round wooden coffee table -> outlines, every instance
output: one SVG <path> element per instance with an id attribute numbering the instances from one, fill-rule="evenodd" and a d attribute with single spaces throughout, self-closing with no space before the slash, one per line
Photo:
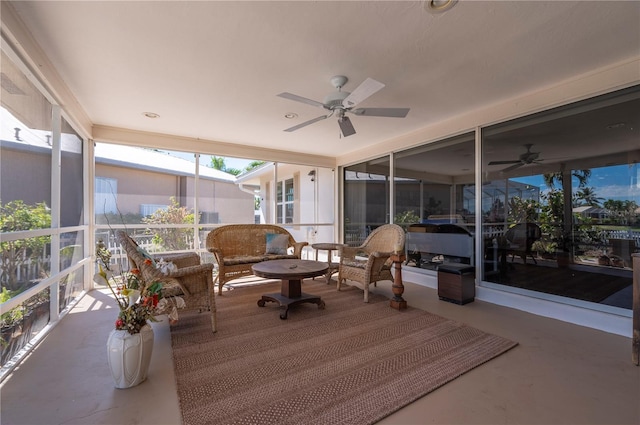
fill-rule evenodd
<path id="1" fill-rule="evenodd" d="M 303 303 L 312 303 L 317 304 L 319 309 L 324 309 L 325 304 L 319 296 L 303 293 L 301 290 L 301 283 L 304 278 L 316 277 L 325 274 L 328 268 L 327 263 L 309 260 L 291 259 L 283 259 L 279 260 L 263 261 L 252 266 L 254 274 L 259 277 L 275 279 L 281 279 L 281 293 L 276 293 L 264 294 L 257 303 L 259 307 L 264 307 L 266 302 L 277 302 L 281 309 L 280 318 L 284 320 L 287 319 L 289 306 Z"/>

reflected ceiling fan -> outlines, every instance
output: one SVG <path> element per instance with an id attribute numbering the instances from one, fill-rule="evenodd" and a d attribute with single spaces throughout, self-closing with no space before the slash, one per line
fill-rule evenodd
<path id="1" fill-rule="evenodd" d="M 527 165 L 534 163 L 538 163 L 544 160 L 539 158 L 540 152 L 531 152 L 532 144 L 525 144 L 524 147 L 528 150 L 524 153 L 520 154 L 519 158 L 515 160 L 495 161 L 488 162 L 488 166 L 489 165 L 514 164 L 502 170 L 502 172 L 507 172 L 521 167 Z"/>
<path id="2" fill-rule="evenodd" d="M 331 93 L 325 97 L 324 102 L 320 102 L 286 92 L 278 94 L 279 97 L 319 107 L 330 111 L 328 114 L 320 116 L 284 130 L 287 132 L 292 132 L 319 121 L 329 118 L 335 114 L 338 118 L 338 122 L 342 135 L 347 137 L 356 133 L 350 119 L 344 114 L 351 113 L 360 116 L 368 116 L 402 118 L 406 117 L 410 108 L 359 108 L 355 109 L 353 108 L 384 87 L 385 85 L 369 77 L 363 82 L 351 93 L 341 90 L 348 80 L 347 76 L 335 76 L 331 78 L 331 82 L 337 91 Z"/>

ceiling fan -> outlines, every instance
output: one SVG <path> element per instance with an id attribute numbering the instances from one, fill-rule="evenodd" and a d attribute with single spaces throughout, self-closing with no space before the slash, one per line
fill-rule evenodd
<path id="1" fill-rule="evenodd" d="M 292 132 L 314 123 L 328 118 L 335 114 L 338 118 L 338 122 L 342 135 L 346 137 L 356 133 L 350 119 L 344 114 L 351 113 L 360 116 L 368 116 L 402 118 L 406 117 L 410 108 L 360 108 L 354 109 L 354 107 L 384 87 L 385 85 L 369 77 L 363 82 L 351 93 L 341 90 L 348 80 L 347 76 L 333 76 L 331 80 L 332 85 L 338 90 L 326 96 L 323 102 L 320 102 L 286 92 L 278 94 L 277 96 L 318 107 L 331 111 L 328 114 L 320 116 L 284 130 L 287 132 Z"/>
<path id="2" fill-rule="evenodd" d="M 524 153 L 520 154 L 518 159 L 514 160 L 496 161 L 492 161 L 487 164 L 489 165 L 514 164 L 502 170 L 502 172 L 507 172 L 529 164 L 542 162 L 544 160 L 539 158 L 540 152 L 531 152 L 532 144 L 525 144 L 524 147 L 528 150 Z"/>

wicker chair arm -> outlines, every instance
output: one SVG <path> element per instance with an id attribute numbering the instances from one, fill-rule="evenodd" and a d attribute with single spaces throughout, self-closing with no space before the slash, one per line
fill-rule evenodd
<path id="1" fill-rule="evenodd" d="M 179 286 L 179 287 L 184 294 L 188 297 L 192 295 L 190 291 L 177 279 L 167 276 L 164 277 L 156 280 L 166 284 L 175 285 Z"/>
<path id="2" fill-rule="evenodd" d="M 370 255 L 367 262 L 366 269 L 370 271 L 370 272 L 374 274 L 378 274 L 382 269 L 389 259 L 391 254 L 387 255 L 384 253 L 375 252 Z"/>
<path id="3" fill-rule="evenodd" d="M 301 258 L 301 254 L 303 247 L 308 245 L 308 242 L 297 242 L 293 244 L 294 251 L 294 255 L 295 255 L 299 258 Z"/>
<path id="4" fill-rule="evenodd" d="M 214 255 L 218 255 L 222 256 L 222 251 L 220 248 L 213 246 L 207 246 L 207 251 L 208 251 L 214 254 Z"/>
<path id="5" fill-rule="evenodd" d="M 192 283 L 196 280 L 201 286 L 205 282 L 201 278 L 191 279 L 202 273 L 209 273 L 209 279 L 212 287 L 212 276 L 213 264 L 201 264 L 203 265 L 192 266 L 183 268 L 164 276 L 164 281 L 177 284 L 185 294 L 185 295 L 190 297 L 194 295 L 194 289 Z"/>
<path id="6" fill-rule="evenodd" d="M 393 252 L 381 252 L 377 251 L 370 254 L 370 256 L 373 256 L 379 258 L 383 257 L 388 258 L 392 255 L 393 255 Z"/>
<path id="7" fill-rule="evenodd" d="M 224 254 L 222 250 L 220 248 L 216 247 L 207 247 L 208 252 L 212 253 L 217 263 L 220 264 L 222 263 L 224 258 Z"/>
<path id="8" fill-rule="evenodd" d="M 158 260 L 163 259 L 164 261 L 173 263 L 177 268 L 181 268 L 185 267 L 196 266 L 200 264 L 200 258 L 198 254 L 191 252 L 192 253 L 170 254 L 165 254 L 157 253 L 153 255 L 154 260 Z"/>
<path id="9" fill-rule="evenodd" d="M 174 278 L 178 278 L 192 275 L 201 273 L 210 272 L 212 273 L 214 266 L 210 263 L 206 263 L 208 264 L 203 264 L 195 266 L 192 266 L 181 268 L 171 273 L 167 276 Z"/>

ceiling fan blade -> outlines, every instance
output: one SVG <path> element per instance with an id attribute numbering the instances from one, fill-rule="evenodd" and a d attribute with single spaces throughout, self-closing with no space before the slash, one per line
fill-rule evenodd
<path id="1" fill-rule="evenodd" d="M 347 137 L 356 133 L 356 132 L 349 118 L 347 117 L 342 117 L 338 119 L 339 126 L 344 137 Z"/>
<path id="2" fill-rule="evenodd" d="M 306 98 L 293 94 L 286 92 L 284 92 L 277 95 L 278 96 L 287 99 L 319 107 L 324 107 L 323 103 Z"/>
<path id="3" fill-rule="evenodd" d="M 406 117 L 410 109 L 408 108 L 359 108 L 352 111 L 351 112 L 357 115 L 362 116 L 390 117 L 402 118 Z"/>
<path id="4" fill-rule="evenodd" d="M 496 165 L 513 164 L 519 163 L 522 161 L 518 160 L 506 160 L 504 161 L 492 161 L 487 164 L 490 165 Z"/>
<path id="5" fill-rule="evenodd" d="M 363 82 L 348 96 L 343 100 L 343 106 L 350 108 L 363 101 L 384 87 L 386 85 L 371 78 L 368 78 Z"/>
<path id="6" fill-rule="evenodd" d="M 331 115 L 329 114 L 330 115 L 325 115 L 317 117 L 292 127 L 285 129 L 284 131 L 288 132 L 292 132 L 309 125 L 327 118 Z"/>
<path id="7" fill-rule="evenodd" d="M 513 170 L 521 167 L 525 165 L 524 163 L 520 162 L 518 163 L 513 165 L 502 170 L 500 171 L 505 172 L 511 171 Z"/>

